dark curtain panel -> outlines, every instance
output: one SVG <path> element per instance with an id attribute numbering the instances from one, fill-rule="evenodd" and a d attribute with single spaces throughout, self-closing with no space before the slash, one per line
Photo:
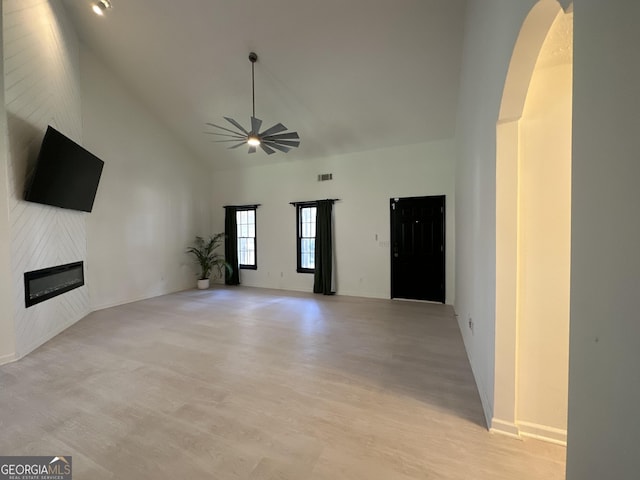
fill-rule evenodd
<path id="1" fill-rule="evenodd" d="M 315 249 L 315 268 L 313 292 L 328 295 L 333 294 L 332 289 L 332 265 L 333 261 L 332 254 L 332 212 L 333 200 L 321 200 L 317 202 L 316 226 Z"/>
<path id="2" fill-rule="evenodd" d="M 237 236 L 236 207 L 228 206 L 225 209 L 225 260 L 231 266 L 232 272 L 226 271 L 225 284 L 230 285 L 239 285 L 239 268 L 237 248 Z"/>

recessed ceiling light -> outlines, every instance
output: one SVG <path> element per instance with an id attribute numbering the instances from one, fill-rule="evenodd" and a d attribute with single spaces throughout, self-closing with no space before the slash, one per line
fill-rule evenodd
<path id="1" fill-rule="evenodd" d="M 92 5 L 92 9 L 98 16 L 103 16 L 106 10 L 112 8 L 112 4 L 110 0 L 98 0 Z"/>

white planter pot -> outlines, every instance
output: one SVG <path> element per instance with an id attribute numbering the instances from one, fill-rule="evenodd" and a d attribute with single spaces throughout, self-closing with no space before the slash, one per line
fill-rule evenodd
<path id="1" fill-rule="evenodd" d="M 208 289 L 210 286 L 210 279 L 205 279 L 203 280 L 201 279 L 197 281 L 197 288 L 202 290 L 204 289 Z"/>

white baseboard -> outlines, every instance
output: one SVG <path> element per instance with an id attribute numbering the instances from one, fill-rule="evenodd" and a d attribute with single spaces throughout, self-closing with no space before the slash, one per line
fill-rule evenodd
<path id="1" fill-rule="evenodd" d="M 567 430 L 541 425 L 529 422 L 518 422 L 518 426 L 521 436 L 537 439 L 564 446 L 567 446 Z"/>
<path id="2" fill-rule="evenodd" d="M 0 365 L 8 364 L 17 360 L 15 353 L 11 353 L 13 354 L 8 354 L 1 356 L 0 357 Z"/>
<path id="3" fill-rule="evenodd" d="M 563 446 L 567 446 L 567 431 L 553 427 L 538 424 L 530 422 L 519 421 L 515 423 L 493 418 L 491 424 L 490 432 L 494 433 L 509 436 L 513 438 L 520 438 L 524 437 L 536 439 Z"/>
<path id="4" fill-rule="evenodd" d="M 491 421 L 491 426 L 489 430 L 493 433 L 504 435 L 514 438 L 520 438 L 520 431 L 518 426 L 514 423 L 498 419 L 494 417 Z"/>
<path id="5" fill-rule="evenodd" d="M 94 312 L 109 308 L 115 307 L 123 305 L 137 302 L 154 298 L 172 293 L 177 293 L 180 291 L 173 291 L 175 292 L 170 292 L 154 294 L 146 294 L 138 297 L 134 297 L 127 299 L 123 299 L 111 302 L 108 302 L 100 304 L 90 304 L 90 311 Z"/>

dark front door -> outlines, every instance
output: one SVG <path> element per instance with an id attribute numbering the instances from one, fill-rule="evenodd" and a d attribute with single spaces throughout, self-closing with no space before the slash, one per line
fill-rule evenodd
<path id="1" fill-rule="evenodd" d="M 431 196 L 427 197 L 396 198 L 390 200 L 391 218 L 391 298 L 399 298 L 445 302 L 445 196 Z"/>

